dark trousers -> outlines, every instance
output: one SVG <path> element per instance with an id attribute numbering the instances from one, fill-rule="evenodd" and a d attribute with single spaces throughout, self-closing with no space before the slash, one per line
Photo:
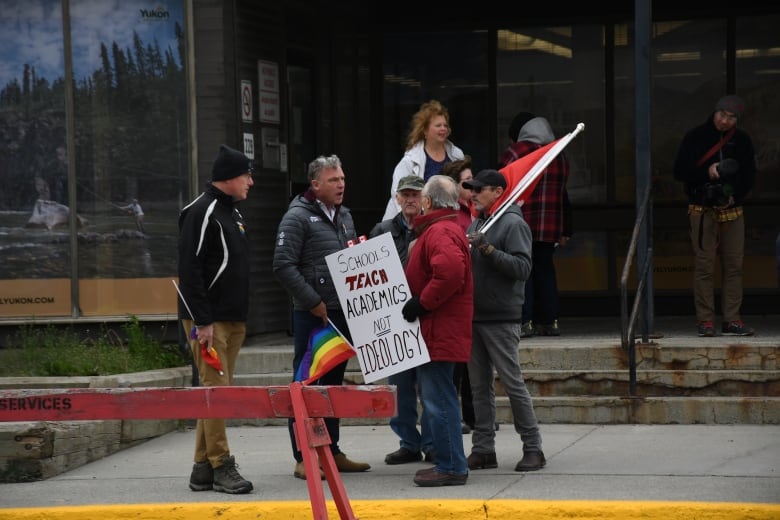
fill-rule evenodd
<path id="1" fill-rule="evenodd" d="M 522 313 L 522 323 L 533 321 L 535 325 L 551 325 L 559 316 L 559 304 L 556 274 L 553 258 L 555 250 L 555 244 L 550 242 L 542 242 L 534 241 L 532 245 L 532 268 L 530 276 L 525 283 L 525 296 Z"/>
<path id="2" fill-rule="evenodd" d="M 311 332 L 317 327 L 323 325 L 321 319 L 306 311 L 294 310 L 293 316 L 294 355 L 293 362 L 293 379 L 307 349 Z M 315 385 L 342 385 L 347 364 L 347 362 L 338 365 L 319 379 L 311 383 Z M 339 418 L 325 418 L 324 421 L 331 440 L 331 451 L 335 455 L 341 452 L 338 446 L 339 438 Z M 342 312 L 328 309 L 328 316 L 337 329 L 343 334 L 351 344 L 352 341 L 346 321 Z M 293 428 L 294 418 L 287 420 L 294 458 L 298 463 L 304 459 L 297 445 Z"/>
<path id="3" fill-rule="evenodd" d="M 468 372 L 467 363 L 456 363 L 454 371 L 454 383 L 460 396 L 461 404 L 461 417 L 463 422 L 473 429 L 475 424 L 474 407 L 473 407 L 471 387 Z"/>

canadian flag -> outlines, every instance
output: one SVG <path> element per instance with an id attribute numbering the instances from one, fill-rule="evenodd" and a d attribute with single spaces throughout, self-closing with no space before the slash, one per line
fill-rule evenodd
<path id="1" fill-rule="evenodd" d="M 584 130 L 584 123 L 579 123 L 574 131 L 514 161 L 498 171 L 506 178 L 507 187 L 502 196 L 491 207 L 490 216 L 480 231 L 485 232 L 506 210 L 509 206 L 521 200 L 525 201 L 532 192 L 546 168 L 577 134 Z"/>

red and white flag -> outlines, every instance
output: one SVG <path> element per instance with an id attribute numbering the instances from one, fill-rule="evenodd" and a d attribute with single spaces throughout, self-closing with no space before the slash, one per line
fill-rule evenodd
<path id="1" fill-rule="evenodd" d="M 498 171 L 506 178 L 507 187 L 504 193 L 494 204 L 490 210 L 490 216 L 480 231 L 484 232 L 513 204 L 520 200 L 525 201 L 532 192 L 547 167 L 578 133 L 584 129 L 584 123 L 579 123 L 574 131 L 538 149 L 533 152 L 514 161 Z"/>

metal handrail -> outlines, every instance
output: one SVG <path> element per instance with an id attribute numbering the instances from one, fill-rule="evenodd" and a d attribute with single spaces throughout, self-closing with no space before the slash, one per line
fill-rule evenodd
<path id="1" fill-rule="evenodd" d="M 652 246 L 648 245 L 646 258 L 642 266 L 637 270 L 638 282 L 630 316 L 628 312 L 628 290 L 627 286 L 630 270 L 636 251 L 641 227 L 648 215 L 650 204 L 651 185 L 648 184 L 634 225 L 633 231 L 621 277 L 621 344 L 624 350 L 628 350 L 629 372 L 629 392 L 632 397 L 636 397 L 636 350 L 634 329 L 640 310 L 650 266 L 652 262 Z M 648 341 L 645 331 L 643 338 L 644 343 Z"/>

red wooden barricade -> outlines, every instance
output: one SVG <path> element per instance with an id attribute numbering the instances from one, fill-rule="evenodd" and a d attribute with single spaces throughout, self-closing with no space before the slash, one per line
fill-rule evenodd
<path id="1" fill-rule="evenodd" d="M 31 421 L 64 421 L 118 419 L 259 418 L 295 417 L 295 435 L 303 456 L 313 516 L 314 520 L 324 520 L 328 518 L 319 466 L 323 469 L 341 520 L 356 520 L 329 446 L 331 441 L 323 420 L 330 417 L 349 418 L 373 417 L 390 418 L 396 413 L 396 386 L 370 385 L 326 386 L 303 386 L 299 381 L 286 386 L 253 387 L 249 386 L 150 388 L 30 389 L 0 390 L 0 422 Z"/>

